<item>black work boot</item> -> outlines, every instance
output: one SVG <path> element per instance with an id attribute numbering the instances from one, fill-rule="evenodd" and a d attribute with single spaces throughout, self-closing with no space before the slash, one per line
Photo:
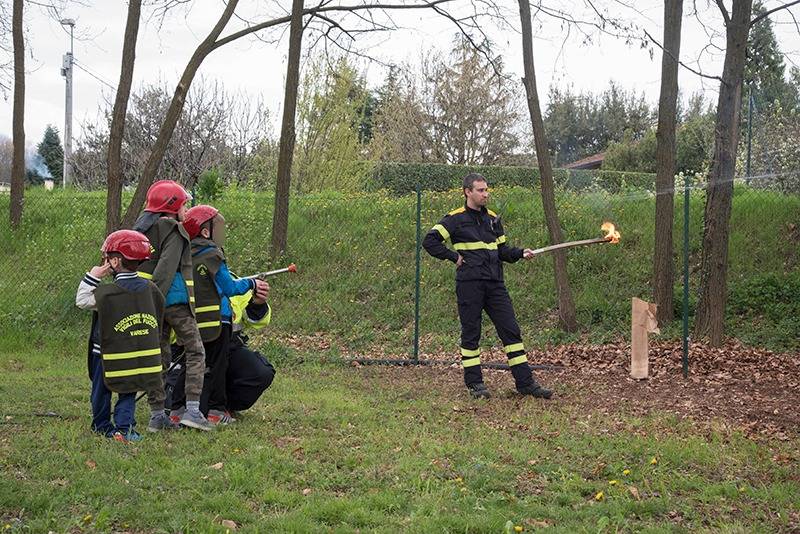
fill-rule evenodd
<path id="1" fill-rule="evenodd" d="M 480 383 L 468 384 L 467 387 L 472 398 L 479 399 L 487 399 L 491 397 L 489 390 L 483 382 L 478 382 Z"/>
<path id="2" fill-rule="evenodd" d="M 552 395 L 552 391 L 545 388 L 535 382 L 527 386 L 517 387 L 518 392 L 523 395 L 529 395 L 538 398 L 550 399 Z"/>

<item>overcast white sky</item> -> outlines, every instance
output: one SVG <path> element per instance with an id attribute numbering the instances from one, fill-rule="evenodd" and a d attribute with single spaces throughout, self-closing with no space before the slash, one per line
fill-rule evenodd
<path id="1" fill-rule="evenodd" d="M 572 85 L 579 90 L 601 91 L 613 79 L 625 88 L 644 92 L 652 104 L 658 100 L 661 53 L 656 49 L 652 59 L 648 51 L 605 36 L 588 44 L 576 33 L 566 36 L 559 22 L 539 15 L 535 21 L 535 57 L 540 94 L 545 98 L 550 84 Z M 127 6 L 127 2 L 106 0 L 90 6 L 72 6 L 63 14 L 77 20 L 76 33 L 85 37 L 75 40 L 75 57 L 77 62 L 92 72 L 95 77 L 76 67 L 74 78 L 74 134 L 79 137 L 81 121 L 96 118 L 99 101 L 114 92 L 102 80 L 113 86 L 117 84 Z M 69 46 L 69 36 L 58 23 L 37 8 L 28 5 L 26 15 L 31 56 L 27 55 L 26 110 L 25 128 L 27 145 L 37 145 L 47 124 L 54 124 L 62 133 L 64 124 L 64 80 L 60 74 L 62 56 Z M 160 26 L 150 17 L 140 27 L 133 87 L 161 79 L 173 86 L 198 43 L 213 25 L 222 9 L 222 1 L 200 0 L 189 10 L 176 10 Z M 255 98 L 261 96 L 274 117 L 278 118 L 282 98 L 287 42 L 285 36 L 277 44 L 246 38 L 216 50 L 206 60 L 198 73 L 208 80 L 220 80 L 229 92 L 240 92 Z M 406 12 L 393 16 L 397 23 L 408 29 L 363 41 L 371 55 L 387 62 L 415 61 L 422 51 L 433 49 L 447 50 L 456 29 L 451 23 L 429 12 Z M 681 59 L 697 67 L 698 52 L 709 42 L 706 32 L 698 22 L 698 17 L 710 26 L 723 27 L 717 8 L 702 0 L 698 4 L 699 16 L 685 12 Z M 505 59 L 506 70 L 519 78 L 522 69 L 519 34 L 512 29 L 498 29 L 487 25 L 486 30 Z M 662 2 L 645 0 L 635 2 L 639 13 L 618 11 L 661 40 Z M 793 64 L 800 42 L 797 30 L 787 15 L 776 16 L 776 30 L 782 50 L 787 54 L 787 66 Z M 704 90 L 710 98 L 716 98 L 717 83 L 680 69 L 680 86 L 685 97 L 698 90 Z M 236 12 L 248 17 L 269 12 L 273 16 L 282 13 L 277 5 L 244 0 Z M 704 54 L 700 69 L 715 76 L 721 72 L 722 51 Z M 12 104 L 10 94 L 6 101 L 0 101 L 0 135 L 10 136 Z M 363 63 L 370 86 L 379 86 L 385 72 L 380 65 Z M 509 18 L 515 28 L 519 25 L 515 2 L 509 2 Z M 241 21 L 231 21 L 231 28 L 241 27 Z M 686 2 L 684 10 L 690 10 L 692 2 Z"/>

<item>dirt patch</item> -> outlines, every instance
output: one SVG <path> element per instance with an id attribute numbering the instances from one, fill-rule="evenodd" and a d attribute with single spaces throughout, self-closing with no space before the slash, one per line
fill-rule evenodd
<path id="1" fill-rule="evenodd" d="M 551 348 L 546 351 L 531 350 L 528 355 L 530 363 L 561 366 L 557 369 L 536 372 L 540 381 L 554 390 L 559 401 L 591 411 L 610 413 L 623 412 L 635 415 L 644 415 L 657 410 L 698 421 L 721 423 L 741 429 L 746 433 L 785 440 L 800 436 L 800 353 L 780 353 L 744 346 L 732 340 L 719 349 L 694 342 L 690 348 L 688 377 L 684 379 L 682 369 L 682 350 L 680 341 L 663 341 L 650 343 L 650 379 L 636 380 L 629 377 L 630 355 L 629 346 L 622 342 L 604 345 L 564 345 Z M 458 364 L 431 373 L 429 368 L 387 367 L 385 371 L 398 381 L 439 382 L 445 395 L 451 392 L 455 400 L 466 395 Z M 513 389 L 507 372 L 485 370 L 486 382 L 498 393 Z M 290 344 L 299 350 L 318 350 L 332 345 L 314 335 L 312 344 L 295 337 Z M 406 355 L 376 350 L 350 354 L 343 350 L 343 355 L 382 359 L 405 359 Z M 482 353 L 482 361 L 503 363 L 505 359 L 502 349 L 496 348 Z M 455 358 L 452 354 L 424 354 L 421 358 L 451 363 Z M 509 400 L 516 396 L 509 392 Z"/>

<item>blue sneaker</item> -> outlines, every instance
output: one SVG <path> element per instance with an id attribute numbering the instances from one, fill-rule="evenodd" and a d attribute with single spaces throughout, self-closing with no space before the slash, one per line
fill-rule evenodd
<path id="1" fill-rule="evenodd" d="M 137 442 L 141 441 L 145 438 L 133 428 L 130 428 L 125 431 L 121 429 L 116 432 L 121 434 L 127 442 Z"/>

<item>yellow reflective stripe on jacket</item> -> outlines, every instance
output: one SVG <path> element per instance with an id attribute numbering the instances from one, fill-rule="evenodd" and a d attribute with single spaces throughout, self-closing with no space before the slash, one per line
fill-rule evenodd
<path id="1" fill-rule="evenodd" d="M 496 241 L 497 244 L 502 244 L 506 242 L 506 236 L 504 235 L 502 235 L 498 237 Z"/>
<path id="2" fill-rule="evenodd" d="M 461 351 L 461 355 L 467 357 L 479 356 L 480 354 L 480 349 L 467 349 L 462 347 L 460 350 Z"/>
<path id="3" fill-rule="evenodd" d="M 116 371 L 104 372 L 105 376 L 110 378 L 119 377 L 138 375 L 140 374 L 159 373 L 163 370 L 161 365 L 149 367 Z"/>
<path id="4" fill-rule="evenodd" d="M 462 360 L 462 366 L 465 368 L 480 365 L 481 363 L 480 358 L 478 357 L 473 357 L 475 358 L 471 358 Z"/>
<path id="5" fill-rule="evenodd" d="M 525 363 L 527 362 L 527 359 L 525 355 L 521 355 L 513 358 L 509 358 L 508 360 L 508 364 L 509 366 L 513 366 Z"/>
<path id="6" fill-rule="evenodd" d="M 433 226 L 432 230 L 434 230 L 438 231 L 444 240 L 448 240 L 450 238 L 450 234 L 445 227 L 439 224 L 437 224 Z"/>
<path id="7" fill-rule="evenodd" d="M 137 271 L 138 276 L 145 279 L 151 280 L 153 279 L 153 275 L 149 273 L 142 271 Z"/>
<path id="8" fill-rule="evenodd" d="M 497 250 L 498 246 L 496 242 L 491 243 L 479 242 L 466 242 L 462 243 L 456 243 L 452 245 L 455 250 Z"/>
<path id="9" fill-rule="evenodd" d="M 194 284 L 193 280 L 184 280 L 184 281 L 187 286 L 194 286 Z"/>
<path id="10" fill-rule="evenodd" d="M 506 354 L 513 352 L 524 350 L 524 346 L 523 343 L 514 343 L 516 344 L 511 344 L 503 347 Z"/>
<path id="11" fill-rule="evenodd" d="M 196 313 L 200 313 L 214 311 L 220 310 L 220 305 L 208 305 L 210 306 L 196 307 L 195 310 Z"/>
<path id="12" fill-rule="evenodd" d="M 158 355 L 162 352 L 160 348 L 156 348 L 154 349 L 150 349 L 130 352 L 120 353 L 105 353 L 101 355 L 104 360 L 117 360 L 134 358 L 138 357 Z"/>
<path id="13" fill-rule="evenodd" d="M 209 321 L 207 322 L 202 322 L 197 324 L 198 328 L 200 329 L 205 328 L 209 328 L 213 327 L 220 326 L 221 322 L 219 321 Z"/>

